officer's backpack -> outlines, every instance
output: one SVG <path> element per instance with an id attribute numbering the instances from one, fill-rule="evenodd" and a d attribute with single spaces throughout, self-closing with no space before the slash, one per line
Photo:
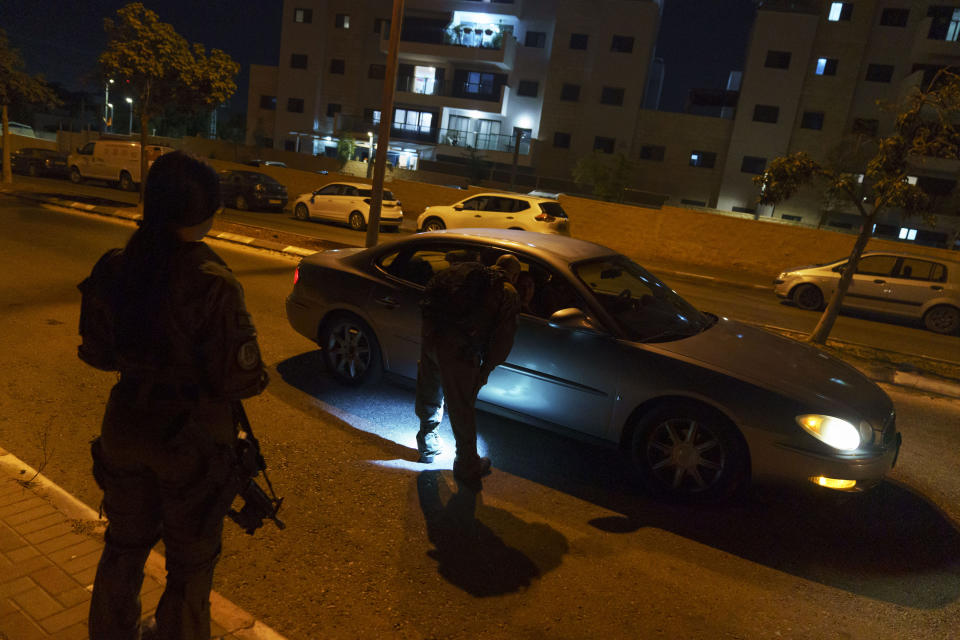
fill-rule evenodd
<path id="1" fill-rule="evenodd" d="M 115 318 L 122 263 L 122 249 L 113 249 L 104 254 L 96 264 L 88 277 L 77 286 L 82 295 L 79 329 L 82 341 L 78 348 L 78 355 L 81 360 L 95 368 L 107 371 L 116 371 L 119 367 L 115 336 Z"/>
<path id="2" fill-rule="evenodd" d="M 489 303 L 489 295 L 498 289 L 502 291 L 502 282 L 506 281 L 502 270 L 487 267 L 478 262 L 470 261 L 454 264 L 433 276 L 427 284 L 420 304 L 424 318 L 441 327 L 455 327 L 465 330 L 469 329 L 470 319 L 479 308 Z"/>

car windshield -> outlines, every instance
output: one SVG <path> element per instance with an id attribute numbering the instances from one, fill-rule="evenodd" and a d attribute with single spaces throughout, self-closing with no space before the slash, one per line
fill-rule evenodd
<path id="1" fill-rule="evenodd" d="M 387 190 L 383 190 L 382 201 L 391 201 L 395 199 L 391 191 Z M 359 195 L 362 197 L 372 197 L 372 189 L 359 189 Z"/>
<path id="2" fill-rule="evenodd" d="M 700 312 L 654 276 L 625 256 L 616 255 L 573 265 L 574 272 L 593 293 L 597 301 L 612 316 L 629 339 L 641 342 L 663 342 L 685 338 L 705 330 L 715 322 L 716 318 Z"/>

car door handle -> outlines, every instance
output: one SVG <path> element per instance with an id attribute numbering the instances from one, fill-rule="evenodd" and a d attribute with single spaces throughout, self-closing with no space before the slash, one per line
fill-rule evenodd
<path id="1" fill-rule="evenodd" d="M 938 285 L 931 285 L 930 289 L 937 291 L 942 291 L 943 289 L 943 287 Z"/>
<path id="2" fill-rule="evenodd" d="M 885 282 L 885 280 L 881 279 L 875 279 L 873 282 L 877 284 L 884 284 Z"/>
<path id="3" fill-rule="evenodd" d="M 475 218 L 479 218 L 482 216 L 479 214 L 475 214 L 474 218 L 475 216 Z"/>
<path id="4" fill-rule="evenodd" d="M 394 308 L 400 305 L 399 304 L 396 299 L 391 296 L 385 296 L 374 299 L 377 303 L 389 308 Z"/>

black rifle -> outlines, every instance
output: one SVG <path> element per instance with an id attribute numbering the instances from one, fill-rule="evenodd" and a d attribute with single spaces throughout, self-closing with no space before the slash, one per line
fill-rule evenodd
<path id="1" fill-rule="evenodd" d="M 266 471 L 267 467 L 241 401 L 236 401 L 233 408 L 234 418 L 239 430 L 236 448 L 239 486 L 237 493 L 244 501 L 243 507 L 238 511 L 231 508 L 227 515 L 249 534 L 253 534 L 255 530 L 262 526 L 264 518 L 270 518 L 279 529 L 285 529 L 285 524 L 276 517 L 284 499 L 276 496 Z M 256 483 L 255 477 L 262 472 L 269 495 Z"/>

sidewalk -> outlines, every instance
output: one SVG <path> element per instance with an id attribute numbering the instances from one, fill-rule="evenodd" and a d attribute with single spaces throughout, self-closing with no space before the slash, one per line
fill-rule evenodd
<path id="1" fill-rule="evenodd" d="M 36 471 L 6 451 L 0 448 L 0 640 L 83 640 L 88 638 L 87 619 L 93 580 L 103 547 L 104 521 L 99 520 L 97 513 L 39 474 L 30 482 Z M 284 640 L 281 636 L 218 594 L 211 592 L 212 637 L 227 640 Z M 165 574 L 162 556 L 154 551 L 148 560 L 141 597 L 144 617 L 151 616 L 162 594 Z"/>

